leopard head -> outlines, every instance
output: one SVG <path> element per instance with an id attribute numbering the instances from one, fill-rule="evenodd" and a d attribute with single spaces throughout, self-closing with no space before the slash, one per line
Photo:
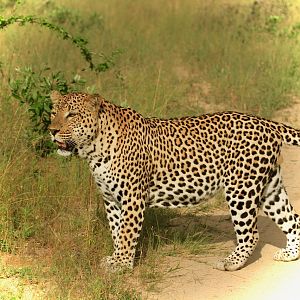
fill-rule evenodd
<path id="1" fill-rule="evenodd" d="M 50 96 L 52 103 L 51 120 L 51 124 L 49 125 L 49 129 L 52 140 L 58 145 L 58 154 L 65 156 L 67 156 L 79 149 L 87 146 L 95 139 L 99 131 L 98 119 L 98 115 L 101 109 L 102 98 L 98 95 L 91 95 L 83 93 L 73 93 L 62 95 L 58 91 L 53 91 Z"/>

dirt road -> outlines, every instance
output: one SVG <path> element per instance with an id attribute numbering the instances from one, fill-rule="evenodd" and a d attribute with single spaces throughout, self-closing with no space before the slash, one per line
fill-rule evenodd
<path id="1" fill-rule="evenodd" d="M 196 258 L 187 259 L 178 258 L 169 258 L 170 265 L 179 265 L 179 269 L 171 274 L 160 287 L 160 293 L 148 295 L 149 299 L 170 300 L 195 300 L 203 299 L 208 300 L 212 299 L 233 300 L 255 300 L 300 299 L 300 260 L 286 263 L 273 261 L 272 256 L 278 248 L 285 247 L 285 238 L 282 233 L 270 219 L 260 213 L 258 224 L 260 235 L 260 239 L 259 244 L 250 260 L 244 268 L 238 271 L 232 272 L 225 272 L 219 271 L 213 268 L 215 262 L 225 254 L 216 252 L 209 256 L 200 256 Z M 283 179 L 290 199 L 296 211 L 300 214 L 300 149 L 296 147 L 283 148 Z M 233 249 L 234 245 L 234 239 L 233 228 L 228 218 L 228 212 L 224 212 L 227 216 L 221 216 L 207 219 L 210 226 L 214 222 L 216 227 L 220 228 L 232 236 L 220 244 L 220 252 L 225 249 Z M 296 102 L 296 105 L 291 109 L 281 112 L 282 117 L 277 119 L 291 124 L 295 127 L 300 128 L 300 119 L 299 115 L 300 109 L 300 104 Z"/>

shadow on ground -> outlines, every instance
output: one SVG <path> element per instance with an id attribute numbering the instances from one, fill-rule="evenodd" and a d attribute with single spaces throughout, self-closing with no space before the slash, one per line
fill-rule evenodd
<path id="1" fill-rule="evenodd" d="M 146 214 L 144 228 L 141 235 L 141 241 L 137 257 L 143 252 L 143 257 L 147 255 L 147 251 L 151 242 L 151 247 L 156 248 L 162 243 L 167 244 L 184 243 L 188 240 L 194 243 L 205 244 L 208 249 L 214 249 L 220 253 L 225 252 L 230 253 L 234 248 L 236 239 L 230 215 L 228 213 L 221 211 L 217 214 L 210 213 L 184 214 L 164 209 L 150 209 Z M 266 216 L 259 215 L 258 220 L 258 228 L 260 236 L 259 242 L 255 251 L 248 261 L 247 265 L 251 264 L 260 258 L 262 250 L 267 243 L 277 248 L 281 248 L 285 247 L 286 239 L 284 235 L 271 219 Z"/>

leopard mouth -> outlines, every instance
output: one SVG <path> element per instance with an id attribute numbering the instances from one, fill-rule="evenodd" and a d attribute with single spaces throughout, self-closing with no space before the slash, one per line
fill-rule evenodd
<path id="1" fill-rule="evenodd" d="M 75 144 L 73 141 L 61 141 L 55 140 L 55 142 L 57 145 L 59 150 L 63 151 L 72 152 L 74 149 L 76 145 Z"/>
<path id="2" fill-rule="evenodd" d="M 59 149 L 64 150 L 68 149 L 67 148 L 67 143 L 63 142 L 56 141 L 56 143 Z"/>

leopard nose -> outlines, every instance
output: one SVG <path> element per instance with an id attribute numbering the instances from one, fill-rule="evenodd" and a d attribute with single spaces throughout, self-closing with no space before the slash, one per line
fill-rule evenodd
<path id="1" fill-rule="evenodd" d="M 51 134 L 54 136 L 57 135 L 55 134 L 59 132 L 59 130 L 57 129 L 50 129 Z"/>

